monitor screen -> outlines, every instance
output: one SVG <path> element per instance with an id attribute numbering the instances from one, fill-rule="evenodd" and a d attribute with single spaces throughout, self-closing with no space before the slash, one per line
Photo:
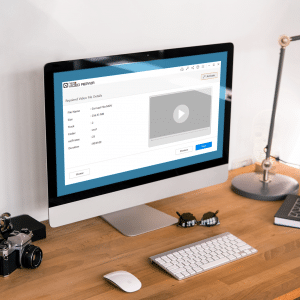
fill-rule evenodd
<path id="1" fill-rule="evenodd" d="M 49 216 L 51 225 L 51 207 L 57 211 L 59 207 L 78 202 L 91 212 L 86 214 L 90 217 L 137 205 L 149 201 L 147 197 L 143 200 L 116 200 L 122 207 L 111 202 L 122 195 L 122 191 L 129 190 L 135 195 L 144 186 L 177 177 L 222 165 L 228 165 L 230 103 L 226 97 L 226 91 L 231 89 L 233 50 L 233 44 L 213 45 L 164 50 L 51 63 L 44 67 L 45 78 L 46 120 L 49 206 Z M 115 194 L 107 200 L 94 200 L 97 204 L 96 210 L 90 202 L 86 206 L 82 202 L 90 198 L 108 195 Z M 150 201 L 158 200 L 160 196 L 155 195 Z M 137 197 L 144 197 L 138 193 Z"/>

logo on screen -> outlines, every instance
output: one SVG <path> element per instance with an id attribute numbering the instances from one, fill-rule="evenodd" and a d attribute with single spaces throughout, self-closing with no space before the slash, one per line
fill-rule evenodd
<path id="1" fill-rule="evenodd" d="M 79 83 L 75 82 L 71 82 L 67 83 L 63 83 L 63 87 L 66 88 L 78 87 L 81 85 Z"/>
<path id="2" fill-rule="evenodd" d="M 72 87 L 76 87 L 80 86 L 80 84 L 75 82 L 70 82 L 69 85 L 70 89 Z"/>

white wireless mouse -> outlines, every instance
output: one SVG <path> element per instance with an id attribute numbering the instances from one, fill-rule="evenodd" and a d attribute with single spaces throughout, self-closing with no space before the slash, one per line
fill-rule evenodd
<path id="1" fill-rule="evenodd" d="M 126 292 L 134 292 L 140 289 L 142 285 L 140 281 L 133 275 L 130 273 L 126 271 L 117 271 L 104 275 L 104 278 L 121 289 Z"/>

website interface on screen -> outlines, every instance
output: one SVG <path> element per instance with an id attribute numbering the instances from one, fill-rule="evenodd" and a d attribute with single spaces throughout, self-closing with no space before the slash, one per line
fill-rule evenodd
<path id="1" fill-rule="evenodd" d="M 71 192 L 105 185 L 116 182 L 182 166 L 201 161 L 200 156 L 206 161 L 210 157 L 203 154 L 217 153 L 218 145 L 219 131 L 221 60 L 203 63 L 184 65 L 166 68 L 154 68 L 150 70 L 120 74 L 111 76 L 103 76 L 73 81 L 61 81 L 62 120 L 63 132 L 61 147 L 57 152 L 62 158 L 61 162 L 64 176 L 59 194 L 66 194 Z"/>

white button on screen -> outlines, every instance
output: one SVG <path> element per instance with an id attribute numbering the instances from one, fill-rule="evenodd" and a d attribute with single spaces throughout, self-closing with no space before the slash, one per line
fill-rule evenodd
<path id="1" fill-rule="evenodd" d="M 89 175 L 90 173 L 90 169 L 84 169 L 86 170 L 81 170 L 73 172 L 70 172 L 69 174 L 69 178 L 72 179 L 83 176 Z"/>

